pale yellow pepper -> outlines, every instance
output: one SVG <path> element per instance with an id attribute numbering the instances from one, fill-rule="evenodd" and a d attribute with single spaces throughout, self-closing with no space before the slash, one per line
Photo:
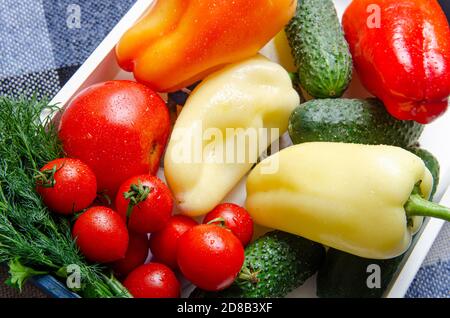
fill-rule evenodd
<path id="1" fill-rule="evenodd" d="M 437 206 L 421 198 L 418 194 L 411 196 L 415 188 L 426 200 L 430 194 L 433 182 L 431 174 L 420 158 L 409 152 L 398 147 L 332 143 L 308 143 L 292 146 L 268 158 L 252 170 L 247 181 L 247 196 L 246 206 L 255 222 L 261 225 L 292 233 L 340 250 L 363 257 L 377 259 L 389 259 L 404 253 L 410 245 L 412 236 L 420 228 L 423 219 L 420 215 L 440 216 L 448 219 L 448 209 Z M 278 162 L 277 173 L 269 174 L 262 172 L 261 165 L 270 161 Z"/>
<path id="2" fill-rule="evenodd" d="M 244 61 L 230 65 L 206 78 L 192 93 L 177 120 L 165 155 L 164 166 L 165 176 L 182 213 L 191 216 L 199 216 L 207 213 L 220 203 L 228 193 L 249 171 L 261 153 L 275 140 L 287 131 L 289 115 L 299 103 L 299 96 L 293 88 L 289 74 L 279 65 L 261 56 L 261 54 Z M 278 134 L 271 134 L 267 139 L 260 136 L 261 128 L 277 129 Z M 256 139 L 246 138 L 248 129 L 258 133 Z M 232 148 L 235 153 L 234 159 L 226 158 Z M 234 134 L 227 133 L 231 129 L 236 129 Z M 239 161 L 238 155 L 245 153 Z M 223 138 L 217 137 L 218 132 Z M 246 141 L 240 144 L 238 140 Z"/>

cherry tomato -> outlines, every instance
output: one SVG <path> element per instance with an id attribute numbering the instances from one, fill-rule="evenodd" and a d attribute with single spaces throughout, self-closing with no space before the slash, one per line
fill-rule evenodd
<path id="1" fill-rule="evenodd" d="M 166 265 L 155 263 L 148 263 L 150 264 L 142 265 L 131 272 L 125 280 L 124 285 L 135 298 L 178 298 L 180 295 L 180 285 L 174 273 Z"/>
<path id="2" fill-rule="evenodd" d="M 215 220 L 220 219 L 224 221 L 221 221 L 213 222 L 213 224 L 220 224 L 223 222 L 223 225 L 233 233 L 241 242 L 245 246 L 251 241 L 253 234 L 253 221 L 250 215 L 247 210 L 235 204 L 229 203 L 225 203 L 217 206 L 217 207 L 207 214 L 203 222 L 205 225 Z"/>
<path id="3" fill-rule="evenodd" d="M 97 189 L 97 183 L 96 178 L 92 170 L 84 163 L 76 159 L 63 158 L 54 160 L 46 164 L 40 171 L 37 181 L 37 191 L 41 196 L 45 205 L 52 211 L 61 214 L 68 215 L 86 208 L 90 206 L 96 197 Z"/>
<path id="4" fill-rule="evenodd" d="M 173 199 L 169 188 L 160 180 L 157 177 L 149 175 L 141 175 L 132 178 L 123 183 L 120 187 L 116 197 L 115 204 L 117 210 L 124 220 L 128 220 L 128 225 L 131 230 L 140 233 L 151 233 L 162 229 L 167 223 L 171 217 L 173 206 Z"/>
<path id="5" fill-rule="evenodd" d="M 148 234 L 141 234 L 130 232 L 129 235 L 129 242 L 127 251 L 124 258 L 111 264 L 111 266 L 117 276 L 126 276 L 133 270 L 139 266 L 144 264 L 147 258 L 149 250 L 148 244 L 149 244 L 148 238 Z"/>
<path id="6" fill-rule="evenodd" d="M 62 115 L 60 120 L 59 135 L 65 151 L 69 157 L 81 159 L 92 168 L 97 178 L 99 192 L 106 193 L 110 198 L 114 198 L 118 188 L 124 181 L 136 175 L 147 173 L 156 174 L 159 166 L 160 158 L 165 148 L 170 131 L 170 120 L 168 110 L 164 102 L 155 92 L 143 85 L 130 81 L 109 81 L 91 86 L 79 93 L 73 100 Z"/>
<path id="7" fill-rule="evenodd" d="M 218 291 L 229 287 L 234 281 L 240 271 L 244 261 L 244 249 L 239 239 L 227 229 L 213 224 L 207 225 L 203 224 L 194 227 L 181 236 L 178 242 L 177 258 L 179 267 L 184 276 L 195 285 L 207 291 Z"/>
<path id="8" fill-rule="evenodd" d="M 152 234 L 150 238 L 150 249 L 156 261 L 164 264 L 174 269 L 178 269 L 177 258 L 177 246 L 179 237 L 187 231 L 198 224 L 197 222 L 186 216 L 178 215 L 170 218 L 168 224 L 161 230 Z"/>
<path id="9" fill-rule="evenodd" d="M 76 239 L 76 243 L 83 255 L 91 261 L 101 263 L 113 262 L 124 258 L 127 250 L 129 239 L 128 233 L 126 225 L 120 215 L 111 209 L 104 207 L 94 207 L 81 214 L 75 222 L 72 232 L 73 237 Z"/>

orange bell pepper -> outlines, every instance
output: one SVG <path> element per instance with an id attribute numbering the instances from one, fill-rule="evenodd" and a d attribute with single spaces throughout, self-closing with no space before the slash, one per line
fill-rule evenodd
<path id="1" fill-rule="evenodd" d="M 126 32 L 116 47 L 116 54 L 119 65 L 125 70 L 134 73 L 136 80 L 159 92 L 171 92 L 190 85 L 202 79 L 226 64 L 236 62 L 255 55 L 266 43 L 278 33 L 294 14 L 297 0 L 232 0 L 157 0 L 149 10 L 131 29 Z"/>

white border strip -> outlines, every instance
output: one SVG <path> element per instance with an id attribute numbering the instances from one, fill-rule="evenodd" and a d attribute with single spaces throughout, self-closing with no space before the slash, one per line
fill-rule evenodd
<path id="1" fill-rule="evenodd" d="M 150 6 L 153 0 L 138 0 L 133 6 L 106 37 L 89 57 L 70 79 L 52 100 L 50 104 L 54 105 L 58 104 L 61 108 L 71 99 L 80 88 L 81 85 L 93 74 L 96 69 L 114 49 L 116 44 L 117 44 L 122 36 L 142 15 Z"/>

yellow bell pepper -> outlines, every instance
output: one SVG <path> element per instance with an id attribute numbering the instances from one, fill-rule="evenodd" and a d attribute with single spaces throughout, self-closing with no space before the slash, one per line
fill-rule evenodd
<path id="1" fill-rule="evenodd" d="M 256 162 L 258 158 L 271 144 L 287 131 L 289 115 L 299 103 L 299 97 L 293 87 L 288 73 L 279 65 L 261 56 L 261 54 L 247 60 L 230 65 L 206 78 L 191 94 L 176 123 L 166 153 L 164 163 L 165 176 L 183 214 L 194 216 L 206 214 L 222 201 L 228 193 L 251 168 Z M 250 138 L 251 131 L 255 133 L 256 138 Z M 264 127 L 270 130 L 265 132 Z"/>
<path id="2" fill-rule="evenodd" d="M 432 176 L 420 158 L 409 152 L 397 147 L 318 142 L 301 144 L 287 148 L 261 162 L 250 174 L 247 181 L 247 196 L 246 207 L 256 223 L 298 235 L 334 248 L 363 257 L 375 259 L 389 259 L 402 254 L 408 249 L 412 236 L 420 227 L 424 216 L 440 217 L 449 220 L 450 210 L 427 201 L 433 184 Z M 276 173 L 268 174 L 261 170 L 261 166 L 271 161 L 277 162 L 279 168 Z"/>

